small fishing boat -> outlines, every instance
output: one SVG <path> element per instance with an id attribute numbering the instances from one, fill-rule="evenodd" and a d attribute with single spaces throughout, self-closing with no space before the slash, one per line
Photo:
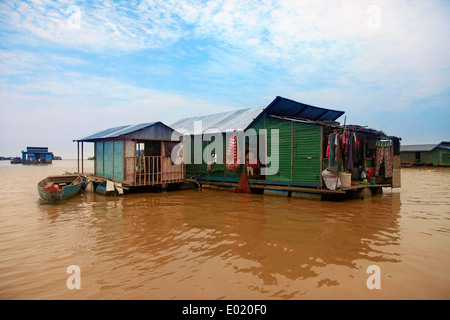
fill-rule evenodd
<path id="1" fill-rule="evenodd" d="M 44 200 L 48 202 L 52 202 L 65 200 L 70 198 L 80 193 L 81 189 L 85 184 L 85 182 L 81 175 L 71 174 L 61 175 L 49 176 L 39 182 L 37 186 L 40 197 Z"/>

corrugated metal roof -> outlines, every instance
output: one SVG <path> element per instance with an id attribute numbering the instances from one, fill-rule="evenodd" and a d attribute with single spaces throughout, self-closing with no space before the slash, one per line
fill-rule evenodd
<path id="1" fill-rule="evenodd" d="M 344 114 L 346 112 L 342 111 L 334 110 L 317 107 L 305 104 L 278 96 L 272 102 L 266 109 L 267 113 L 272 115 L 283 116 L 288 116 L 318 121 L 334 121 Z"/>
<path id="2" fill-rule="evenodd" d="M 210 133 L 225 132 L 228 130 L 245 130 L 264 110 L 268 115 L 287 116 L 323 121 L 329 120 L 333 121 L 340 117 L 345 112 L 315 107 L 277 96 L 266 108 L 262 107 L 242 109 L 234 111 L 195 117 L 181 119 L 171 125 L 175 130 L 180 131 L 186 130 L 193 135 L 195 121 L 202 121 L 202 133 L 207 131 Z"/>
<path id="3" fill-rule="evenodd" d="M 76 141 L 89 141 L 103 139 L 107 139 L 114 138 L 140 130 L 154 125 L 159 122 L 153 122 L 149 123 L 146 123 L 116 127 L 103 130 L 92 135 L 85 137 L 81 139 L 73 140 Z"/>
<path id="4" fill-rule="evenodd" d="M 27 152 L 32 153 L 44 153 L 48 152 L 48 147 L 27 147 Z"/>
<path id="5" fill-rule="evenodd" d="M 437 147 L 439 145 L 437 144 L 419 144 L 417 145 L 401 145 L 400 150 L 402 152 L 427 152 L 431 151 Z"/>
<path id="6" fill-rule="evenodd" d="M 427 144 L 407 145 L 401 145 L 401 152 L 428 152 L 432 151 L 436 148 L 450 149 L 450 142 L 444 141 L 441 142 L 437 144 Z"/>
<path id="7" fill-rule="evenodd" d="M 255 108 L 250 108 L 227 112 L 203 116 L 181 119 L 170 126 L 179 132 L 186 130 L 191 134 L 194 134 L 194 123 L 197 121 L 201 121 L 202 127 L 202 133 L 206 132 L 211 133 L 225 132 L 228 130 L 245 130 L 253 121 L 257 117 L 261 114 L 264 109 L 263 107 L 259 107 Z"/>

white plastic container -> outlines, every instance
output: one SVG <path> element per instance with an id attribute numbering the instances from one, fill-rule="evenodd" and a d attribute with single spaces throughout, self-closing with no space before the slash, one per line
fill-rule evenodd
<path id="1" fill-rule="evenodd" d="M 351 176 L 353 176 L 349 173 L 341 172 L 339 172 L 339 176 L 341 181 L 342 188 L 351 187 Z"/>

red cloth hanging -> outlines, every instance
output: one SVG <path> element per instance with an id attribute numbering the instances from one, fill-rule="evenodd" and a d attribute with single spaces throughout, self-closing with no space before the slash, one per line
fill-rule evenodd
<path id="1" fill-rule="evenodd" d="M 328 158 L 329 157 L 330 143 L 330 134 L 328 137 L 328 143 L 326 153 L 326 157 Z"/>
<path id="2" fill-rule="evenodd" d="M 235 172 L 239 170 L 240 166 L 240 164 L 238 164 L 238 155 L 237 144 L 237 140 L 236 136 L 234 136 L 230 138 L 229 144 L 227 152 L 226 165 L 227 171 L 231 172 Z"/>

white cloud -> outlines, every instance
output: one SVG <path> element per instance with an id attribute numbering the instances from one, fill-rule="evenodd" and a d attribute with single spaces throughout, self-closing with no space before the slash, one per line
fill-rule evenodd
<path id="1" fill-rule="evenodd" d="M 12 1 L 3 3 L 0 7 L 0 12 L 4 18 L 3 28 L 23 31 L 64 46 L 96 51 L 111 50 L 122 50 L 126 51 L 168 46 L 182 39 L 191 38 L 215 39 L 222 42 L 224 46 L 231 46 L 254 53 L 262 59 L 292 60 L 315 55 L 318 59 L 341 55 L 340 51 L 347 46 L 353 46 L 354 52 L 369 46 L 371 50 L 387 46 L 392 50 L 394 45 L 402 47 L 414 41 L 418 44 L 429 44 L 434 41 L 429 38 L 439 32 L 448 35 L 448 18 L 439 9 L 446 6 L 441 2 L 424 2 L 386 1 L 347 1 L 265 0 L 255 1 L 239 0 L 187 1 L 163 0 L 145 0 L 138 3 L 126 1 L 105 1 L 97 2 L 65 1 L 61 2 L 45 1 L 35 1 L 30 4 Z M 372 30 L 368 27 L 368 22 L 375 14 L 369 7 L 379 8 L 380 29 Z M 72 27 L 79 24 L 79 28 Z"/>
<path id="2" fill-rule="evenodd" d="M 49 112 L 68 109 L 75 122 L 83 120 L 81 114 L 97 119 L 95 126 L 149 121 L 156 119 L 170 122 L 185 116 L 228 110 L 232 107 L 219 102 L 230 92 L 250 107 L 268 102 L 277 94 L 310 104 L 339 109 L 341 105 L 351 113 L 364 114 L 369 107 L 372 112 L 388 112 L 392 109 L 407 108 L 421 100 L 448 93 L 450 80 L 450 22 L 449 18 L 450 6 L 444 1 L 389 1 L 385 0 L 341 1 L 264 0 L 256 1 L 239 0 L 187 1 L 165 0 L 84 2 L 71 0 L 57 2 L 43 0 L 26 2 L 6 1 L 0 3 L 2 42 L 13 47 L 18 44 L 38 48 L 42 45 L 98 55 L 120 54 L 129 55 L 137 51 L 156 48 L 171 49 L 172 44 L 188 40 L 208 40 L 201 44 L 206 52 L 204 61 L 185 66 L 183 75 L 194 83 L 192 87 L 200 90 L 191 94 L 174 93 L 132 84 L 108 76 L 84 73 L 75 66 L 82 66 L 88 69 L 89 63 L 81 59 L 54 53 L 35 54 L 25 51 L 0 50 L 1 114 L 9 113 L 6 102 L 20 110 L 37 110 L 43 108 Z M 195 97 L 207 91 L 217 96 L 211 103 Z M 239 88 L 232 88 L 233 82 L 239 84 Z M 378 24 L 369 24 L 379 17 Z M 20 82 L 11 81 L 15 76 Z M 64 65 L 72 68 L 58 68 Z"/>
<path id="3" fill-rule="evenodd" d="M 35 143 L 59 147 L 55 151 L 60 155 L 72 157 L 76 149 L 71 142 L 75 139 L 83 137 L 103 129 L 121 125 L 157 121 L 162 121 L 169 125 L 181 118 L 215 112 L 227 111 L 233 108 L 232 106 L 215 105 L 192 96 L 186 96 L 155 90 L 137 87 L 113 79 L 74 73 L 62 73 L 49 76 L 40 76 L 34 77 L 32 82 L 22 85 L 2 84 L 0 92 L 0 135 L 7 136 L 14 131 L 14 144 L 4 141 L 0 143 L 0 150 L 2 154 L 14 154 L 14 148 Z"/>

